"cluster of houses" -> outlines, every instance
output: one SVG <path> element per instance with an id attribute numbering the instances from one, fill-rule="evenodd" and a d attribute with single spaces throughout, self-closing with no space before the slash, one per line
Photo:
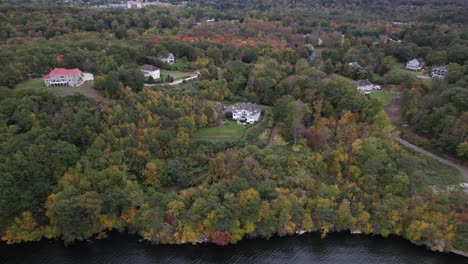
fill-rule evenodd
<path id="1" fill-rule="evenodd" d="M 418 72 L 422 70 L 424 68 L 425 64 L 424 60 L 421 58 L 415 58 L 406 63 L 405 67 L 404 68 L 405 70 Z M 429 76 L 432 78 L 444 79 L 448 73 L 448 68 L 444 66 L 439 66 L 441 67 L 433 67 Z"/>
<path id="2" fill-rule="evenodd" d="M 112 9 L 137 9 L 150 6 L 171 6 L 171 4 L 167 3 L 163 3 L 158 0 L 159 1 L 151 2 L 143 2 L 138 0 L 136 1 L 127 1 L 122 3 L 116 4 L 108 4 L 104 6 L 104 7 Z"/>
<path id="3" fill-rule="evenodd" d="M 90 80 L 93 78 L 91 74 L 87 74 L 76 68 L 72 69 L 59 68 L 55 68 L 47 74 L 43 76 L 44 85 L 48 87 L 51 86 L 68 86 L 72 87 L 82 85 L 85 81 Z M 145 64 L 140 66 L 140 69 L 144 75 L 145 79 L 150 77 L 156 80 L 160 78 L 160 69 L 153 65 Z M 165 56 L 158 56 L 157 59 L 162 62 L 170 64 L 175 64 L 175 55 L 172 53 L 170 53 Z M 87 75 L 91 75 L 91 77 L 87 77 Z"/>

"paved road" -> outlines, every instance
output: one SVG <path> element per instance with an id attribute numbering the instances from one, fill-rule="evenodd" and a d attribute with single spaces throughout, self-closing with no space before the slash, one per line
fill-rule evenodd
<path id="1" fill-rule="evenodd" d="M 170 85 L 176 85 L 182 83 L 184 81 L 186 81 L 198 78 L 198 75 L 194 75 L 194 76 L 189 77 L 181 80 L 175 81 L 171 83 L 168 84 Z"/>
<path id="2" fill-rule="evenodd" d="M 434 159 L 435 159 L 443 163 L 456 168 L 461 171 L 462 174 L 466 181 L 467 179 L 468 181 L 468 168 L 464 166 L 458 164 L 446 159 L 440 157 L 421 148 L 408 142 L 408 141 L 402 139 L 396 136 L 395 140 L 401 144 L 416 151 Z"/>
<path id="3" fill-rule="evenodd" d="M 171 86 L 179 84 L 183 82 L 184 81 L 186 81 L 198 78 L 198 75 L 193 75 L 184 79 L 178 80 L 171 83 L 163 83 L 166 85 L 171 85 Z M 149 84 L 145 83 L 144 85 L 148 87 L 150 87 L 155 86 L 160 84 Z"/>

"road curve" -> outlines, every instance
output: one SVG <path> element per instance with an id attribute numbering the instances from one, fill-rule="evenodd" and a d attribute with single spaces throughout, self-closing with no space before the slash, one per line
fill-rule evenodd
<path id="1" fill-rule="evenodd" d="M 451 161 L 438 156 L 419 147 L 405 140 L 398 137 L 396 137 L 395 140 L 404 146 L 414 150 L 429 157 L 437 160 L 445 164 L 456 168 L 461 171 L 462 174 L 466 181 L 467 179 L 468 181 L 468 167 L 463 166 L 459 164 L 455 163 Z"/>

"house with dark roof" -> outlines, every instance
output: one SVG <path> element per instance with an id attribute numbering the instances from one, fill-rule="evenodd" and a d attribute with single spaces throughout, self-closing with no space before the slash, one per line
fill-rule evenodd
<path id="1" fill-rule="evenodd" d="M 160 69 L 155 66 L 147 64 L 145 64 L 140 66 L 140 70 L 141 70 L 146 78 L 151 77 L 156 80 L 160 78 Z"/>
<path id="2" fill-rule="evenodd" d="M 75 68 L 76 69 L 55 68 L 50 72 L 46 75 L 43 76 L 44 84 L 44 85 L 48 87 L 51 86 L 77 86 L 83 83 L 83 74 L 79 69 Z"/>
<path id="3" fill-rule="evenodd" d="M 430 73 L 431 78 L 435 78 L 444 79 L 445 77 L 448 73 L 448 68 L 446 67 L 436 67 L 432 69 L 431 74 Z"/>
<path id="4" fill-rule="evenodd" d="M 256 122 L 260 119 L 261 113 L 261 109 L 254 103 L 238 103 L 234 105 L 229 107 L 226 111 L 231 111 L 232 113 L 232 118 L 241 122 L 252 124 Z"/>
<path id="5" fill-rule="evenodd" d="M 418 58 L 410 61 L 406 64 L 405 69 L 411 71 L 421 71 L 425 64 L 424 60 L 422 58 Z"/>

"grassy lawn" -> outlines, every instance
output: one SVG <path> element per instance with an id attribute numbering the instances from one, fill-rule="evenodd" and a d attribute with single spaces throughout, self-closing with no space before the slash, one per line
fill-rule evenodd
<path id="1" fill-rule="evenodd" d="M 459 170 L 455 168 L 442 163 L 438 161 L 421 154 L 411 151 L 411 153 L 417 157 L 417 161 L 415 165 L 415 170 L 419 170 L 423 183 L 431 185 L 450 185 L 457 184 L 465 182 L 464 178 Z"/>
<path id="2" fill-rule="evenodd" d="M 372 78 L 373 82 L 377 82 L 381 81 L 382 77 L 382 76 L 377 73 L 372 73 Z"/>
<path id="3" fill-rule="evenodd" d="M 15 89 L 38 89 L 43 88 L 52 91 L 55 95 L 60 96 L 68 96 L 76 94 L 81 94 L 89 98 L 94 99 L 100 101 L 106 101 L 108 100 L 98 93 L 94 88 L 94 81 L 87 81 L 82 85 L 77 87 L 59 86 L 54 86 L 48 87 L 44 86 L 42 78 L 37 78 L 39 79 L 34 79 L 25 81 L 18 84 Z"/>
<path id="4" fill-rule="evenodd" d="M 39 79 L 33 79 L 25 81 L 22 82 L 16 85 L 16 88 L 19 89 L 24 89 L 31 88 L 36 89 L 40 88 L 44 88 L 47 86 L 45 86 L 42 78 L 37 78 Z"/>
<path id="5" fill-rule="evenodd" d="M 352 83 L 355 81 L 350 78 L 337 74 L 333 74 L 332 77 L 334 80 L 343 81 L 347 82 Z"/>
<path id="6" fill-rule="evenodd" d="M 191 74 L 184 72 L 178 71 L 166 70 L 162 70 L 161 68 L 161 77 L 164 78 L 168 75 L 170 75 L 175 79 L 173 80 L 178 80 L 186 78 L 191 76 Z"/>
<path id="7" fill-rule="evenodd" d="M 376 99 L 382 103 L 382 105 L 384 105 L 388 103 L 391 99 L 393 97 L 393 93 L 391 91 L 385 90 L 381 90 L 377 91 L 373 91 L 369 96 L 372 98 Z"/>
<path id="8" fill-rule="evenodd" d="M 187 61 L 181 58 L 177 58 L 175 63 L 171 65 L 171 68 L 174 69 L 180 69 L 178 70 L 188 69 L 192 68 L 192 65 L 193 63 Z"/>
<path id="9" fill-rule="evenodd" d="M 238 125 L 234 120 L 228 120 L 226 125 L 214 127 L 206 128 L 202 128 L 197 130 L 194 135 L 194 139 L 220 140 L 237 139 L 241 139 L 247 126 Z"/>

